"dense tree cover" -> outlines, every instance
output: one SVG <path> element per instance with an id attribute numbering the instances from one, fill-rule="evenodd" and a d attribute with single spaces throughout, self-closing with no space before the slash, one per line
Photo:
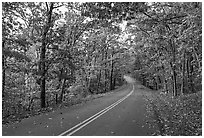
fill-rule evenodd
<path id="1" fill-rule="evenodd" d="M 135 2 L 117 3 L 112 2 L 96 3 L 52 3 L 20 2 L 14 3 L 4 2 L 2 5 L 2 48 L 3 52 L 2 61 L 2 89 L 3 117 L 27 110 L 32 110 L 68 102 L 75 97 L 84 97 L 90 94 L 95 94 L 109 91 L 123 84 L 123 75 L 129 73 L 139 80 L 145 85 L 153 89 L 162 89 L 175 95 L 184 94 L 196 92 L 201 89 L 202 47 L 202 18 L 201 3 L 139 3 Z"/>
<path id="2" fill-rule="evenodd" d="M 139 15 L 137 19 L 128 22 L 128 32 L 130 32 L 130 38 L 133 38 L 132 43 L 135 47 L 136 58 L 134 71 L 137 78 L 141 80 L 144 84 L 151 87 L 155 89 L 163 88 L 166 92 L 170 91 L 175 96 L 185 93 L 192 93 L 201 90 L 201 74 L 202 42 L 202 36 L 201 7 L 201 3 L 152 3 L 148 6 L 152 7 L 145 12 L 143 12 Z"/>

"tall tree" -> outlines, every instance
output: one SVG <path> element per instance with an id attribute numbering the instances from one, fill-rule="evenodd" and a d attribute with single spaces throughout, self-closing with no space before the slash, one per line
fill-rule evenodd
<path id="1" fill-rule="evenodd" d="M 46 67 L 45 63 L 46 57 L 45 58 L 46 48 L 47 43 L 48 45 L 47 36 L 48 38 L 47 34 L 50 28 L 51 26 L 52 28 L 52 14 L 54 7 L 54 3 L 46 3 L 47 12 L 46 17 L 46 22 L 43 29 L 42 42 L 41 48 L 40 61 L 41 62 L 40 65 L 39 70 L 40 68 L 41 76 L 41 85 L 40 83 L 41 87 L 40 86 L 41 90 L 41 106 L 42 108 L 46 107 L 46 101 L 45 103 L 46 97 L 46 87 L 45 89 L 46 83 Z"/>

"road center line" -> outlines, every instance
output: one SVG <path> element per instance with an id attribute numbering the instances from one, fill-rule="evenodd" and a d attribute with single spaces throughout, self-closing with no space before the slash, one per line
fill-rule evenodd
<path id="1" fill-rule="evenodd" d="M 117 101 L 104 109 L 97 113 L 87 119 L 71 128 L 64 132 L 59 135 L 60 136 L 70 136 L 78 131 L 90 123 L 96 119 L 110 110 L 116 106 L 127 98 L 133 93 L 134 89 L 134 85 L 133 84 L 133 89 L 129 94 L 122 98 Z"/>

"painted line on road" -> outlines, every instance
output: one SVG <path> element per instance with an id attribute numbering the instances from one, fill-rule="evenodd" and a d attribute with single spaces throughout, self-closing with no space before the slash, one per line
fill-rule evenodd
<path id="1" fill-rule="evenodd" d="M 87 119 L 71 128 L 64 132 L 59 135 L 60 136 L 70 136 L 72 135 L 87 125 L 93 121 L 107 112 L 119 104 L 131 95 L 134 91 L 134 86 L 133 84 L 133 89 L 129 94 L 122 98 L 117 101 L 104 109 L 97 113 Z"/>

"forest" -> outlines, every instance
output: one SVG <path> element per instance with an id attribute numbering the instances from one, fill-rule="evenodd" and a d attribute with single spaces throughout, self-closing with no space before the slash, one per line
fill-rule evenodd
<path id="1" fill-rule="evenodd" d="M 78 101 L 90 95 L 100 94 L 108 92 L 117 88 L 125 83 L 122 75 L 129 74 L 145 86 L 153 90 L 162 90 L 163 93 L 167 93 L 176 98 L 181 95 L 187 95 L 198 92 L 202 90 L 202 3 L 196 2 L 108 2 L 2 2 L 2 116 L 3 120 L 27 112 L 41 111 L 46 108 L 50 108 L 64 104 L 70 105 L 74 101 Z"/>

